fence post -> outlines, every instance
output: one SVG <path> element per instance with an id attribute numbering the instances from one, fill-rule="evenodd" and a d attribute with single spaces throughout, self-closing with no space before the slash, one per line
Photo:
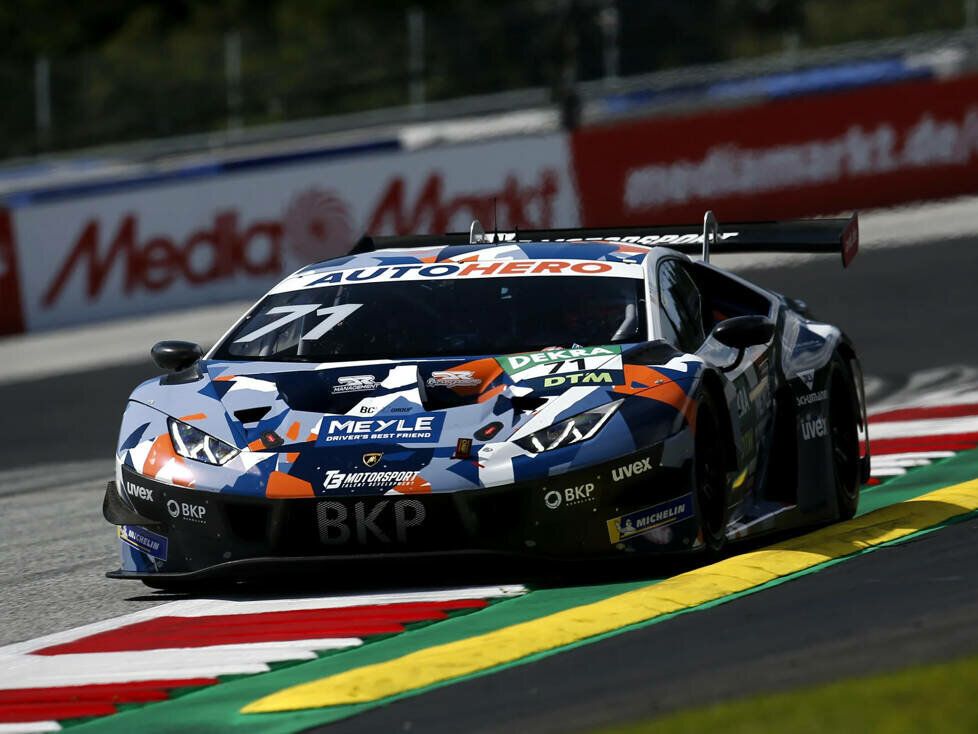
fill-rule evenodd
<path id="1" fill-rule="evenodd" d="M 50 80 L 50 61 L 45 55 L 36 58 L 34 70 L 35 104 L 36 143 L 38 150 L 47 148 L 50 143 L 50 138 L 52 119 Z"/>
<path id="2" fill-rule="evenodd" d="M 599 13 L 599 24 L 602 30 L 603 48 L 603 74 L 605 83 L 611 83 L 617 80 L 619 73 L 619 11 L 617 5 L 617 0 L 606 0 L 606 5 Z"/>
<path id="3" fill-rule="evenodd" d="M 417 6 L 411 6 L 407 12 L 407 23 L 409 54 L 409 96 L 413 114 L 417 117 L 421 115 L 425 100 L 425 80 L 424 37 L 424 12 L 422 8 Z"/>
<path id="4" fill-rule="evenodd" d="M 242 105 L 241 74 L 241 58 L 242 52 L 241 35 L 239 31 L 232 31 L 224 34 L 226 91 L 228 115 L 227 122 L 227 128 L 230 138 L 238 135 L 242 127 L 241 109 Z"/>

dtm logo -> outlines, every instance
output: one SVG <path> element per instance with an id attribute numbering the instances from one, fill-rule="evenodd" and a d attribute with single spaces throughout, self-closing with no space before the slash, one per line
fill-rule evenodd
<path id="1" fill-rule="evenodd" d="M 123 484 L 128 495 L 135 498 L 148 502 L 153 502 L 153 490 L 133 483 L 129 481 L 124 481 Z"/>
<path id="2" fill-rule="evenodd" d="M 320 540 L 329 545 L 345 544 L 354 539 L 356 543 L 363 545 L 372 542 L 388 544 L 392 542 L 391 534 L 399 544 L 407 541 L 408 529 L 420 526 L 424 523 L 426 516 L 424 504 L 418 500 L 405 499 L 393 501 L 382 500 L 368 508 L 368 504 L 360 500 L 352 505 L 352 519 L 347 505 L 334 501 L 320 502 L 317 507 Z"/>
<path id="3" fill-rule="evenodd" d="M 551 490 L 545 494 L 544 499 L 547 508 L 552 509 L 556 509 L 563 504 L 570 506 L 585 503 L 593 502 L 596 498 L 592 496 L 595 490 L 595 486 L 592 482 L 580 485 L 566 488 L 561 491 L 557 490 Z"/>
<path id="4" fill-rule="evenodd" d="M 179 502 L 175 499 L 171 499 L 166 502 L 166 507 L 169 515 L 175 519 L 181 519 L 198 523 L 205 523 L 206 507 L 185 502 Z"/>
<path id="5" fill-rule="evenodd" d="M 611 372 L 593 372 L 591 373 L 581 373 L 566 375 L 561 375 L 549 376 L 544 379 L 544 387 L 553 387 L 566 385 L 589 384 L 604 383 L 609 384 L 613 384 L 613 378 Z"/>
<path id="6" fill-rule="evenodd" d="M 828 425 L 826 419 L 819 417 L 811 420 L 807 420 L 802 423 L 802 435 L 804 440 L 810 440 L 816 438 L 821 438 L 827 436 L 828 432 Z"/>

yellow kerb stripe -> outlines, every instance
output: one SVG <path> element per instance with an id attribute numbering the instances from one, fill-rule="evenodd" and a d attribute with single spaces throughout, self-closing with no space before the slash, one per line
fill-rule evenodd
<path id="1" fill-rule="evenodd" d="M 241 713 L 268 713 L 374 701 L 488 669 L 589 638 L 747 590 L 773 580 L 864 549 L 898 539 L 936 525 L 952 517 L 978 509 L 978 480 L 972 480 L 921 496 L 771 547 L 733 557 L 668 579 L 640 589 L 463 640 L 431 647 L 382 663 L 373 664 L 279 691 L 246 705 Z"/>

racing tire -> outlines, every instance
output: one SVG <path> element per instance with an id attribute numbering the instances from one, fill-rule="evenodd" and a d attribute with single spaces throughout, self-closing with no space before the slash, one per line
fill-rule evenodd
<path id="1" fill-rule="evenodd" d="M 725 448 L 718 411 L 710 394 L 706 393 L 702 399 L 697 413 L 695 437 L 695 489 L 698 518 L 701 533 L 707 554 L 711 556 L 719 555 L 726 544 L 727 505 Z"/>
<path id="2" fill-rule="evenodd" d="M 860 486 L 860 458 L 858 436 L 858 420 L 854 386 L 848 370 L 840 358 L 836 357 L 831 364 L 829 386 L 829 428 L 831 439 L 833 472 L 838 510 L 840 520 L 851 519 L 855 514 L 858 506 Z"/>

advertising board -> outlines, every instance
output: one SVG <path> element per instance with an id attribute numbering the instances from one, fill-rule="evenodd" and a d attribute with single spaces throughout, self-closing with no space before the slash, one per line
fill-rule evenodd
<path id="1" fill-rule="evenodd" d="M 130 188 L 37 202 L 11 210 L 12 236 L 18 254 L 25 326 L 32 330 L 127 315 L 258 296 L 284 276 L 308 263 L 345 254 L 361 234 L 400 234 L 467 230 L 472 219 L 479 218 L 489 230 L 497 218 L 499 228 L 530 228 L 577 222 L 577 208 L 564 135 L 515 138 L 411 152 L 389 152 L 263 168 L 190 179 L 141 182 Z"/>

